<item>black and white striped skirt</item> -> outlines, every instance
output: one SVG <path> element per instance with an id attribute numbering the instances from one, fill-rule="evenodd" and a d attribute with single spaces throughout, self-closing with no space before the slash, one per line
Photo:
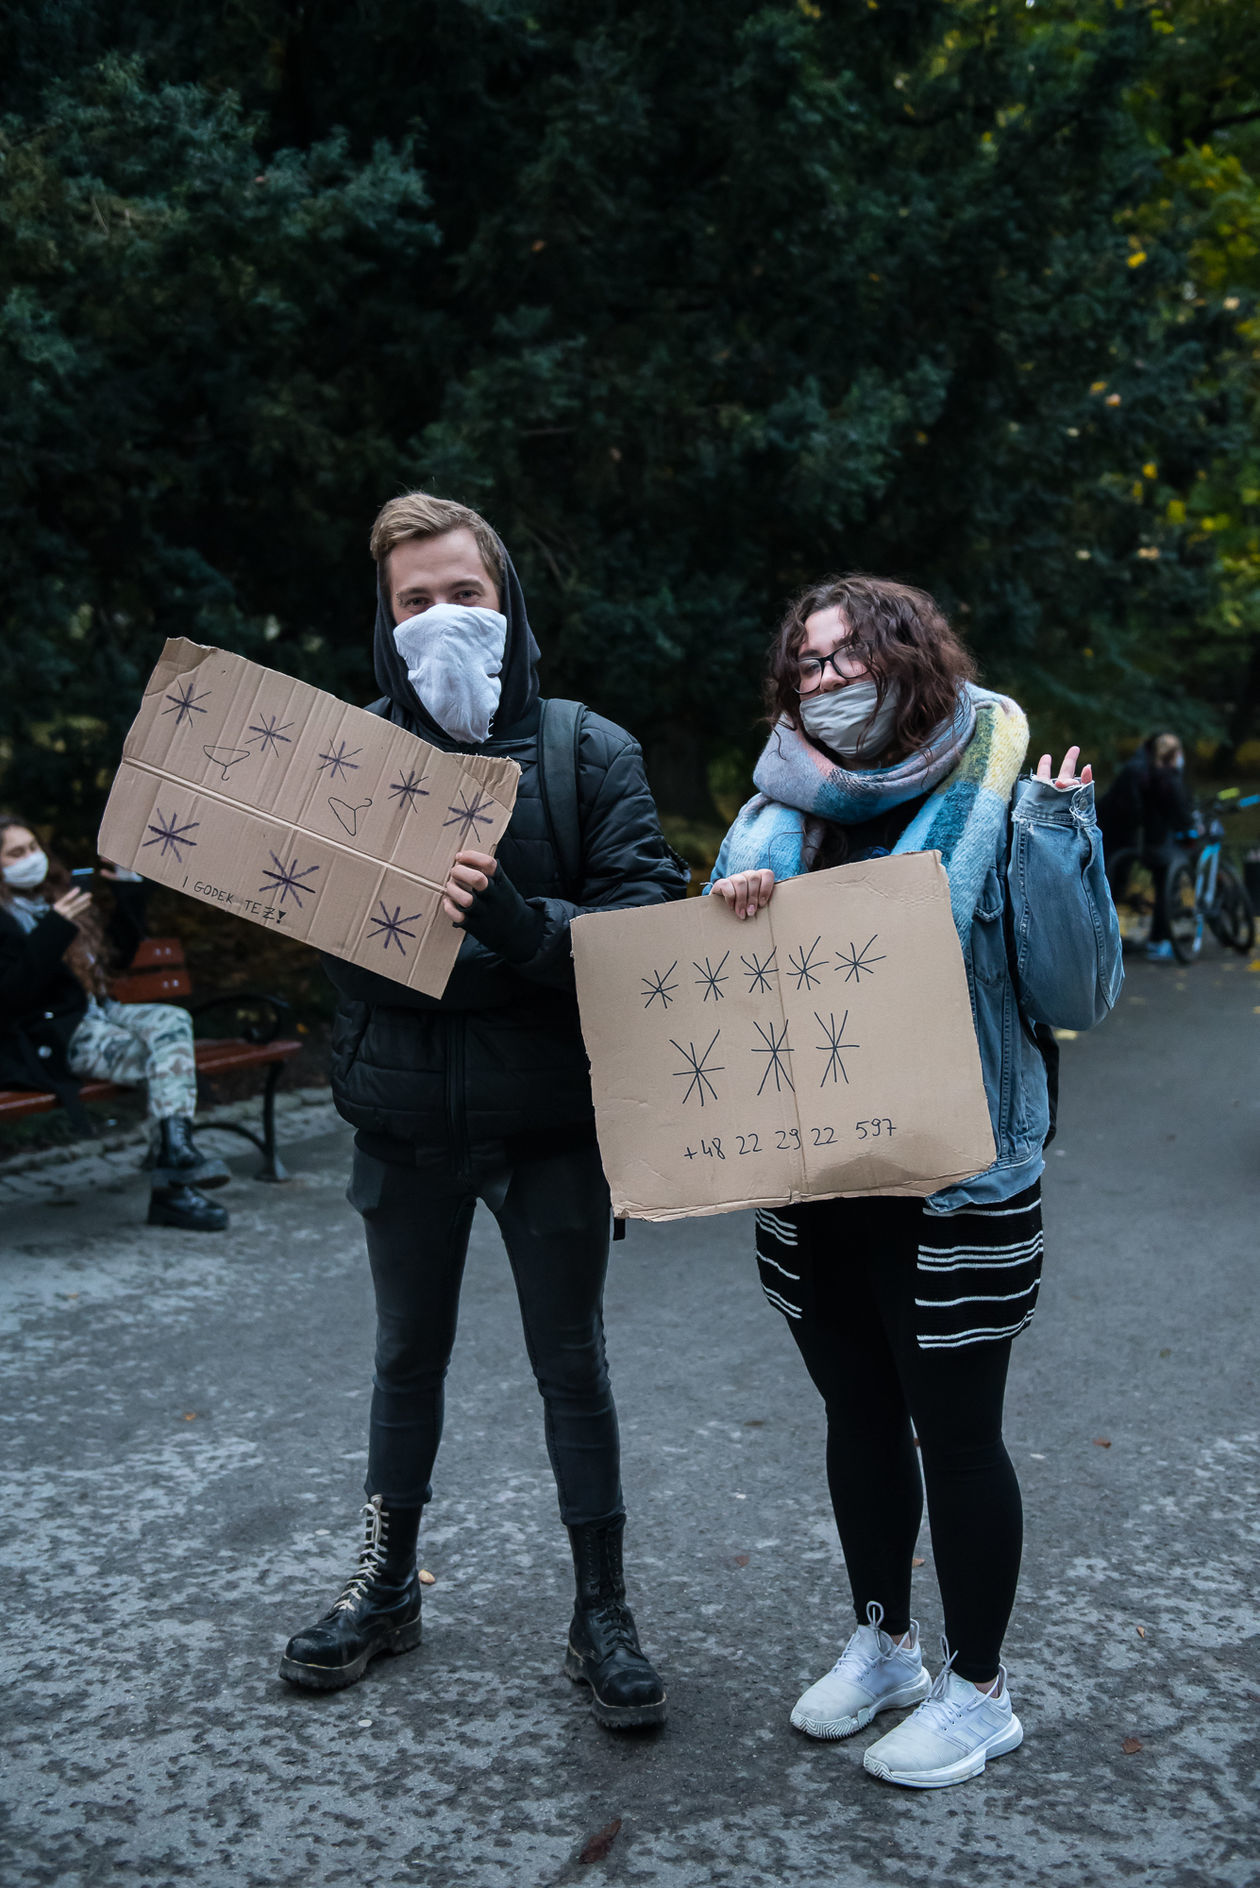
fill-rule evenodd
<path id="1" fill-rule="evenodd" d="M 1041 1274 L 1043 1239 L 1040 1182 L 1009 1200 L 940 1212 L 921 1200 L 867 1198 L 816 1202 L 756 1211 L 756 1247 L 762 1286 L 768 1301 L 792 1321 L 812 1316 L 818 1299 L 818 1268 L 828 1268 L 829 1297 L 834 1296 L 834 1271 L 851 1252 L 869 1262 L 913 1266 L 914 1330 L 920 1349 L 945 1350 L 1014 1337 L 1029 1323 L 1035 1311 Z"/>

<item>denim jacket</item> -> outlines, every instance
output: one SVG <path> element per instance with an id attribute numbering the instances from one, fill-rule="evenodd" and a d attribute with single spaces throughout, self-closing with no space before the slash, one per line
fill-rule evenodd
<path id="1" fill-rule="evenodd" d="M 928 1205 L 937 1212 L 1008 1199 L 1032 1184 L 1043 1173 L 1049 1110 L 1045 1064 L 1019 1015 L 1058 1028 L 1088 1030 L 1113 1008 L 1123 981 L 1120 931 L 1104 870 L 1102 839 L 1095 818 L 1093 785 L 1067 791 L 1032 777 L 1018 782 L 1012 799 L 1009 856 L 1004 839 L 987 875 L 963 953 L 997 1155 L 990 1168 L 933 1196 Z"/>
<path id="2" fill-rule="evenodd" d="M 1102 838 L 1095 818 L 1093 785 L 1063 791 L 1033 776 L 1016 783 L 1007 833 L 1003 833 L 982 887 L 963 954 L 996 1150 L 994 1163 L 981 1173 L 930 1196 L 931 1211 L 947 1212 L 971 1204 L 1000 1202 L 1031 1186 L 1043 1172 L 1049 1108 L 1045 1062 L 1021 1019 L 1080 1031 L 1094 1026 L 1113 1008 L 1123 981 L 1120 931 L 1104 870 Z"/>

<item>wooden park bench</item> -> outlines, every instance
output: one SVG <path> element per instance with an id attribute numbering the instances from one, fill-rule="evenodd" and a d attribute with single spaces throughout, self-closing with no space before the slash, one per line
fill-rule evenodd
<path id="1" fill-rule="evenodd" d="M 129 968 L 110 983 L 110 994 L 121 1003 L 181 1002 L 197 1020 L 215 1010 L 236 1011 L 240 1035 L 233 1037 L 206 1037 L 195 1042 L 198 1075 L 212 1077 L 239 1070 L 265 1068 L 267 1072 L 262 1099 L 262 1132 L 231 1122 L 215 1122 L 213 1128 L 242 1136 L 258 1148 L 265 1158 L 256 1178 L 279 1182 L 289 1177 L 276 1153 L 274 1096 L 284 1065 L 300 1052 L 300 1041 L 279 1036 L 290 1008 L 282 999 L 254 993 L 228 994 L 190 1002 L 192 987 L 181 944 L 174 938 L 153 938 L 142 941 Z M 54 1111 L 60 1103 L 53 1093 L 31 1089 L 0 1089 L 0 1124 Z M 130 1091 L 129 1086 L 89 1079 L 81 1084 L 78 1095 L 85 1102 L 108 1101 Z"/>

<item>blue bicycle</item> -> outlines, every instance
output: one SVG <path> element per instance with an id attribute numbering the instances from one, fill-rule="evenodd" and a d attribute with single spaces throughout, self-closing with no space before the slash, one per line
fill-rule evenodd
<path id="1" fill-rule="evenodd" d="M 1247 955 L 1254 945 L 1257 924 L 1251 903 L 1240 877 L 1223 858 L 1225 828 L 1221 815 L 1260 804 L 1260 794 L 1240 797 L 1237 789 L 1227 789 L 1220 794 L 1206 816 L 1199 815 L 1194 833 L 1178 835 L 1178 843 L 1187 850 L 1169 866 L 1165 892 L 1169 937 L 1175 957 L 1184 964 L 1192 963 L 1201 950 L 1205 925 L 1222 946 Z"/>

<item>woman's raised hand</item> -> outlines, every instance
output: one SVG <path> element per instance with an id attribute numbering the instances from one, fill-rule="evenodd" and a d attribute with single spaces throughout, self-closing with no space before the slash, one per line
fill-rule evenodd
<path id="1" fill-rule="evenodd" d="M 712 886 L 710 896 L 720 895 L 739 919 L 755 918 L 761 909 L 768 905 L 774 889 L 775 879 L 773 871 L 767 868 L 739 873 L 718 881 Z"/>
<path id="2" fill-rule="evenodd" d="M 88 910 L 92 903 L 91 894 L 76 887 L 73 887 L 53 904 L 53 910 L 59 915 L 76 925 L 81 916 Z"/>
<path id="3" fill-rule="evenodd" d="M 1079 746 L 1072 746 L 1067 751 L 1057 775 L 1052 775 L 1052 756 L 1048 753 L 1042 755 L 1036 771 L 1036 777 L 1062 790 L 1073 789 L 1093 783 L 1092 765 L 1087 764 L 1082 768 L 1078 777 L 1075 771 L 1080 752 Z"/>

